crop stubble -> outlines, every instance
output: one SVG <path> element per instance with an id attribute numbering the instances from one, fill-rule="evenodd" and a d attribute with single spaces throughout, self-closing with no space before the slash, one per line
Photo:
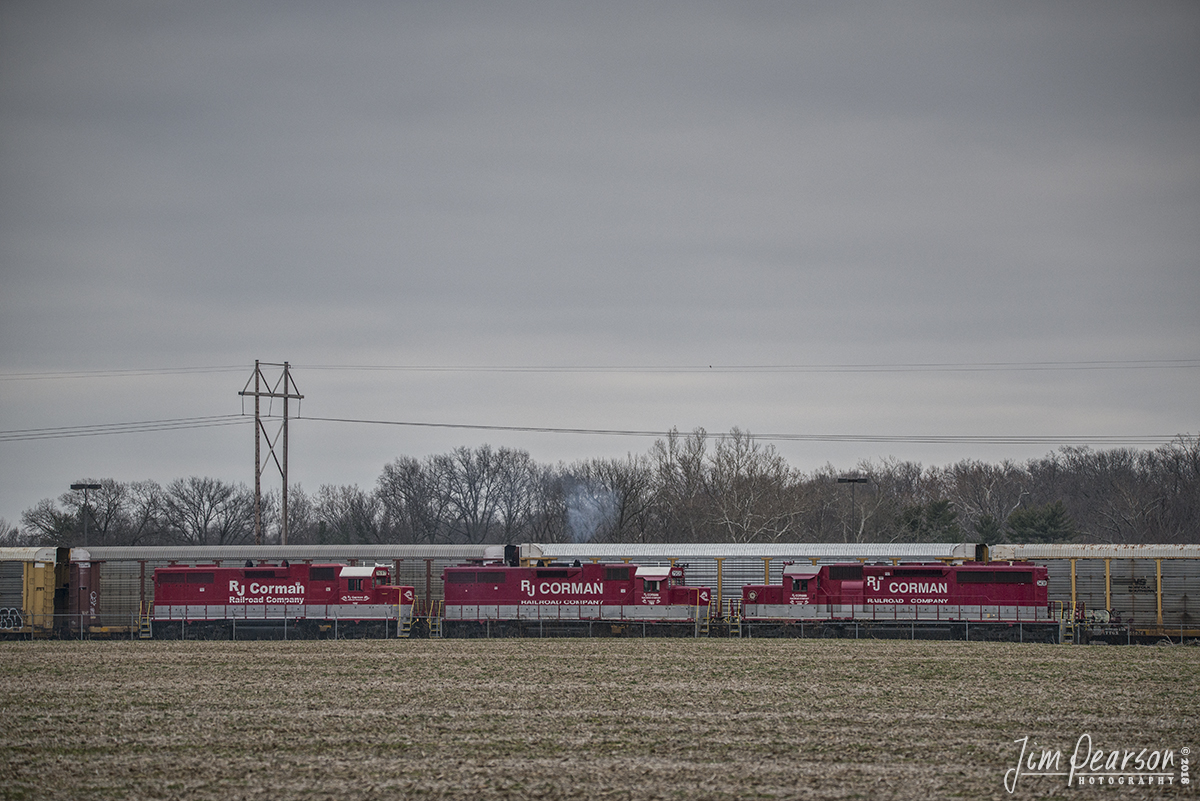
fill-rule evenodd
<path id="1" fill-rule="evenodd" d="M 0 645 L 0 797 L 13 798 L 355 799 L 360 798 L 588 798 L 653 799 L 1006 797 L 1001 777 L 1016 761 L 1019 736 L 1069 755 L 1080 733 L 1090 733 L 1101 748 L 1196 746 L 1200 648 L 1105 647 L 1101 648 L 936 642 L 609 640 L 493 640 L 489 641 L 193 642 L 7 643 Z M 1017 794 L 1113 797 L 1130 791 L 1065 789 L 1058 780 L 1028 779 Z M 1176 786 L 1167 795 L 1191 794 Z"/>

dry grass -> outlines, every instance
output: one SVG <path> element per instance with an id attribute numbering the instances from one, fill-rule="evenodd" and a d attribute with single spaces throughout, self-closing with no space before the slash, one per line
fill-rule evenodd
<path id="1" fill-rule="evenodd" d="M 1200 648 L 1086 647 L 937 642 L 606 640 L 469 641 L 0 643 L 0 798 L 352 799 L 529 798 L 675 799 L 820 798 L 916 799 L 1006 797 L 1001 778 L 1016 761 L 1015 738 L 1026 736 L 1069 757 L 1079 735 L 1087 731 L 1102 748 L 1197 746 Z M 1057 780 L 1026 778 L 1013 796 L 1125 797 L 1127 788 L 1068 790 Z M 1142 789 L 1138 796 L 1159 797 L 1164 791 Z M 1165 795 L 1189 795 L 1189 788 L 1175 787 Z"/>

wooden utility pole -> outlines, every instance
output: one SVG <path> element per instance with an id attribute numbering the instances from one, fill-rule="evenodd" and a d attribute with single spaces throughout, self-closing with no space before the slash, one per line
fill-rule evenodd
<path id="1" fill-rule="evenodd" d="M 261 440 L 265 436 L 270 456 L 281 473 L 282 481 L 281 512 L 281 544 L 286 545 L 288 541 L 288 442 L 289 400 L 294 399 L 299 400 L 303 398 L 291 377 L 289 363 L 262 363 L 256 360 L 253 374 L 239 395 L 254 398 L 255 436 L 255 545 L 262 545 L 262 526 L 261 477 L 264 466 L 261 457 Z M 263 398 L 282 399 L 283 411 L 280 429 L 272 436 L 266 430 L 259 399 Z M 262 371 L 263 366 L 283 368 L 280 377 L 272 383 L 267 380 Z M 276 453 L 276 443 L 281 445 L 280 454 Z M 267 417 L 271 417 L 269 409 Z"/>

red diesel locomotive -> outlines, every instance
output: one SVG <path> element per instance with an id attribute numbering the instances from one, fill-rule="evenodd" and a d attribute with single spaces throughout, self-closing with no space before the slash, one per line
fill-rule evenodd
<path id="1" fill-rule="evenodd" d="M 708 633 L 711 594 L 708 587 L 684 587 L 684 568 L 680 565 L 657 567 L 620 563 L 555 563 L 524 567 L 510 561 L 447 568 L 443 574 L 445 599 L 442 617 L 442 636 L 521 636 L 562 635 L 593 636 L 696 635 Z"/>
<path id="2" fill-rule="evenodd" d="M 838 636 L 997 639 L 1057 641 L 1059 627 L 1048 602 L 1047 568 L 1030 563 L 993 563 L 936 564 L 843 564 L 818 567 L 790 564 L 784 567 L 781 585 L 744 585 L 740 608 L 735 614 L 754 636 Z"/>
<path id="3" fill-rule="evenodd" d="M 243 568 L 212 565 L 163 567 L 154 570 L 154 601 L 149 618 L 155 638 L 234 638 L 240 636 L 406 636 L 411 625 L 415 595 L 414 587 L 391 585 L 388 566 L 350 566 L 339 564 L 284 563 L 278 564 L 246 564 Z"/>

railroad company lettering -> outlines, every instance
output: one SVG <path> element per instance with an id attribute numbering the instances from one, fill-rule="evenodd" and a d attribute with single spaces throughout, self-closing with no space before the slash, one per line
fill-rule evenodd
<path id="1" fill-rule="evenodd" d="M 521 591 L 532 598 L 536 595 L 602 595 L 602 582 L 542 582 L 538 584 L 528 580 L 521 580 Z"/>
<path id="2" fill-rule="evenodd" d="M 256 582 L 251 582 L 248 587 L 237 580 L 229 580 L 229 592 L 243 598 L 248 594 L 252 596 L 268 595 L 293 596 L 302 595 L 306 592 L 304 585 L 298 582 L 290 584 L 275 585 L 271 584 L 263 584 Z"/>
<path id="3" fill-rule="evenodd" d="M 948 593 L 948 582 L 899 582 L 893 581 L 888 586 L 888 591 L 892 593 L 907 594 L 944 594 Z"/>
<path id="4" fill-rule="evenodd" d="M 884 578 L 876 576 L 867 576 L 866 581 L 872 592 L 878 592 L 885 591 L 891 594 L 940 594 L 944 595 L 948 593 L 948 582 L 891 581 L 886 583 Z"/>

